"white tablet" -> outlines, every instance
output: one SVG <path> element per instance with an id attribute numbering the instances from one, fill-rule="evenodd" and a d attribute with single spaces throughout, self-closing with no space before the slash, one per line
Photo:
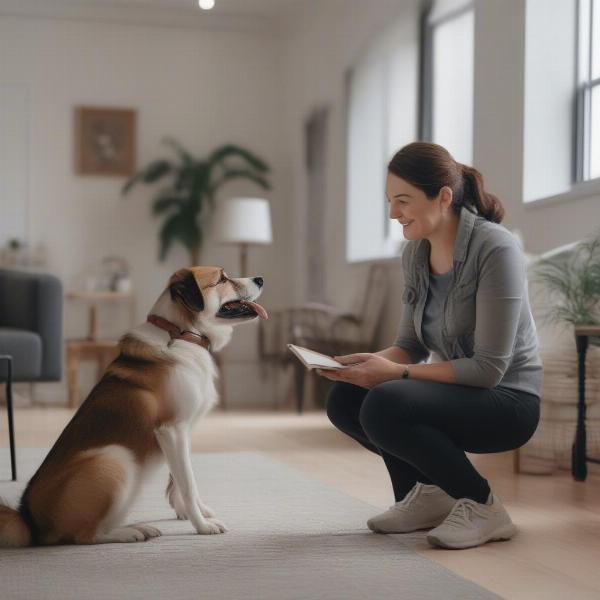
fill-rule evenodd
<path id="1" fill-rule="evenodd" d="M 323 354 L 309 349 L 292 344 L 287 344 L 288 347 L 308 369 L 320 368 L 329 369 L 343 369 L 350 365 L 343 365 L 329 356 Z"/>

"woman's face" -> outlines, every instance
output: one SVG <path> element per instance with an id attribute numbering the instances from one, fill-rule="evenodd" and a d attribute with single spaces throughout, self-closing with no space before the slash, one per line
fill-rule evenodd
<path id="1" fill-rule="evenodd" d="M 450 188 L 444 187 L 434 199 L 428 199 L 425 193 L 398 176 L 388 172 L 386 183 L 386 195 L 389 205 L 389 218 L 396 220 L 402 225 L 404 237 L 409 240 L 415 240 L 427 238 L 438 229 L 443 219 L 444 207 L 450 205 L 446 197 L 449 193 L 451 203 L 452 193 Z"/>

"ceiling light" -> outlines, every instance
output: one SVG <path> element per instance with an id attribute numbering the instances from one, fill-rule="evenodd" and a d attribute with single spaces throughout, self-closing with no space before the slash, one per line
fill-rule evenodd
<path id="1" fill-rule="evenodd" d="M 200 8 L 205 10 L 209 10 L 213 8 L 215 4 L 215 0 L 199 0 L 198 3 Z"/>

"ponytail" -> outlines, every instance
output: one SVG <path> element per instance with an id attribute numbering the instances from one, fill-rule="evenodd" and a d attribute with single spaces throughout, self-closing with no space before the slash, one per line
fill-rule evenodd
<path id="1" fill-rule="evenodd" d="M 462 170 L 462 194 L 452 202 L 456 212 L 460 214 L 460 207 L 465 206 L 468 208 L 473 207 L 474 211 L 489 221 L 500 223 L 503 219 L 505 215 L 505 210 L 502 204 L 496 196 L 490 193 L 485 191 L 484 186 L 483 178 L 480 172 L 474 168 L 457 162 L 457 166 Z"/>

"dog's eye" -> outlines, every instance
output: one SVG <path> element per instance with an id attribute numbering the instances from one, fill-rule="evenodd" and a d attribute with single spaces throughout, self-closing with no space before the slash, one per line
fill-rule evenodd
<path id="1" fill-rule="evenodd" d="M 222 274 L 218 282 L 218 284 L 222 284 L 226 282 L 227 282 L 227 277 L 224 275 L 226 274 Z"/>

